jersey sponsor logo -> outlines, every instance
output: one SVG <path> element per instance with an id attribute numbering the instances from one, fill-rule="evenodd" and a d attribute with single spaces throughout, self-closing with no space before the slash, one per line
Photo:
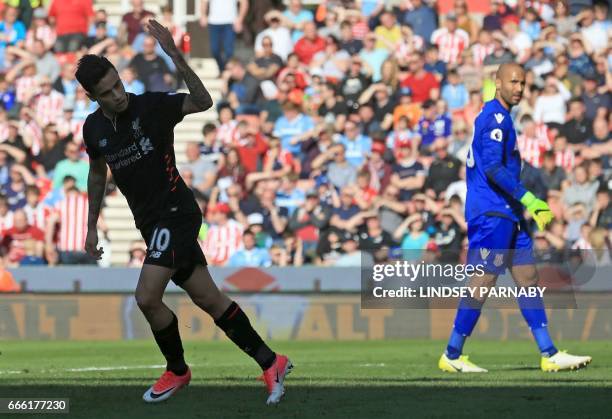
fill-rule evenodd
<path id="1" fill-rule="evenodd" d="M 497 128 L 491 131 L 490 136 L 491 139 L 498 142 L 501 142 L 503 138 L 503 134 L 501 129 Z"/>
<path id="2" fill-rule="evenodd" d="M 490 253 L 490 250 L 485 248 L 481 248 L 480 251 L 480 253 L 481 259 L 486 260 L 488 257 Z"/>
<path id="3" fill-rule="evenodd" d="M 502 120 L 503 122 L 504 117 L 505 116 L 500 113 L 495 113 L 494 116 L 498 124 L 501 124 Z"/>

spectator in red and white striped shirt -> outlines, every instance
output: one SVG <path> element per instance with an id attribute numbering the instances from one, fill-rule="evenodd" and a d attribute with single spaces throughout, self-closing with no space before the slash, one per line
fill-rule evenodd
<path id="1" fill-rule="evenodd" d="M 57 248 L 59 255 L 59 262 L 62 264 L 83 264 L 96 265 L 96 260 L 84 251 L 84 247 L 87 230 L 88 204 L 88 199 L 86 194 L 80 192 L 75 186 L 66 191 L 66 196 L 55 207 L 55 211 L 49 218 L 46 230 L 46 246 L 49 248 Z"/>
<path id="2" fill-rule="evenodd" d="M 471 47 L 472 52 L 474 60 L 474 64 L 478 66 L 482 66 L 484 61 L 485 57 L 493 53 L 495 46 L 490 32 L 484 29 L 479 32 L 478 42 Z"/>
<path id="3" fill-rule="evenodd" d="M 205 239 L 200 244 L 210 265 L 224 266 L 229 259 L 242 245 L 242 236 L 244 227 L 240 223 L 233 219 L 229 218 L 230 209 L 228 205 L 224 203 L 218 203 L 214 206 L 209 208 L 209 216 L 211 223 Z"/>
<path id="4" fill-rule="evenodd" d="M 37 39 L 41 40 L 47 49 L 51 49 L 54 45 L 56 40 L 56 31 L 47 23 L 47 14 L 44 8 L 38 8 L 34 10 L 32 23 L 28 30 L 26 35 L 25 46 L 27 50 L 31 52 L 33 51 L 34 41 Z"/>
<path id="5" fill-rule="evenodd" d="M 4 195 L 0 193 L 0 236 L 3 231 L 13 227 L 13 212 L 9 209 L 8 198 Z"/>
<path id="6" fill-rule="evenodd" d="M 26 188 L 26 204 L 23 208 L 27 216 L 29 224 L 42 230 L 45 231 L 46 227 L 46 222 L 51 214 L 51 209 L 40 200 L 40 189 L 34 185 L 28 185 Z"/>
<path id="7" fill-rule="evenodd" d="M 550 141 L 543 130 L 538 130 L 536 125 L 531 116 L 526 115 L 521 118 L 522 132 L 517 138 L 517 142 L 520 154 L 522 159 L 534 167 L 540 168 L 542 164 L 543 153 L 552 148 Z"/>
<path id="8" fill-rule="evenodd" d="M 566 136 L 559 134 L 555 139 L 553 145 L 553 149 L 555 153 L 555 161 L 556 165 L 563 168 L 568 173 L 572 171 L 575 166 L 575 154 L 573 150 L 568 147 L 568 142 Z"/>
<path id="9" fill-rule="evenodd" d="M 64 95 L 52 89 L 52 83 L 50 78 L 46 76 L 41 76 L 39 79 L 39 86 L 41 90 L 40 94 L 33 99 L 33 107 L 36 113 L 38 121 L 44 126 L 50 123 L 56 123 L 62 115 L 64 103 Z"/>
<path id="10" fill-rule="evenodd" d="M 432 33 L 431 39 L 431 43 L 437 45 L 439 49 L 440 59 L 448 64 L 452 64 L 456 63 L 463 50 L 469 46 L 469 34 L 463 30 L 457 27 L 456 15 L 451 13 L 446 16 L 445 27 L 437 29 Z"/>

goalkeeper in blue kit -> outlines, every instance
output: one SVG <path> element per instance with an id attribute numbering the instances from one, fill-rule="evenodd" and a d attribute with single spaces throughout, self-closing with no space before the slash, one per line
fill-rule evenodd
<path id="1" fill-rule="evenodd" d="M 520 102 L 525 84 L 525 73 L 522 67 L 514 62 L 500 65 L 496 75 L 496 93 L 494 99 L 486 103 L 475 121 L 473 139 L 466 162 L 467 189 L 466 210 L 466 220 L 468 224 L 468 264 L 483 266 L 485 274 L 479 277 L 473 277 L 469 287 L 494 287 L 497 277 L 509 268 L 517 286 L 527 288 L 536 286 L 538 280 L 532 250 L 532 243 L 523 213 L 524 206 L 537 224 L 538 229 L 543 230 L 553 217 L 547 203 L 525 189 L 520 181 L 521 161 L 510 111 L 511 107 Z M 588 356 L 576 356 L 557 350 L 548 332 L 546 315 L 542 297 L 537 293 L 522 293 L 517 299 L 522 314 L 529 327 L 541 353 L 541 370 L 554 371 L 576 369 L 586 366 L 592 359 Z M 466 338 L 470 336 L 478 320 L 486 295 L 482 297 L 476 292 L 473 297 L 467 297 L 460 300 L 453 327 L 446 351 L 439 360 L 439 369 L 450 372 L 488 372 L 483 368 L 479 367 L 461 353 Z"/>

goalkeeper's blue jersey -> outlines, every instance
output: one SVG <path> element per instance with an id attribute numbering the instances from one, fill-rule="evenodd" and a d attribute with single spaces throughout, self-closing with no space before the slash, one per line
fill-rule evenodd
<path id="1" fill-rule="evenodd" d="M 466 162 L 467 193 L 466 204 L 466 221 L 470 222 L 482 214 L 504 216 L 516 221 L 522 219 L 522 207 L 519 200 L 526 191 L 520 182 L 521 160 L 516 138 L 516 134 L 509 111 L 505 109 L 497 99 L 493 99 L 485 104 L 475 121 L 473 140 L 469 150 Z"/>

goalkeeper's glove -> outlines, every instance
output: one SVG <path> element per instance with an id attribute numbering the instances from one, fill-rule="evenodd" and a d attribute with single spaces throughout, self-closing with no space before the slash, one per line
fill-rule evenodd
<path id="1" fill-rule="evenodd" d="M 543 231 L 548 224 L 552 221 L 553 215 L 548 205 L 545 201 L 539 199 L 532 193 L 528 191 L 521 197 L 520 201 L 526 208 L 536 222 L 539 230 Z"/>

